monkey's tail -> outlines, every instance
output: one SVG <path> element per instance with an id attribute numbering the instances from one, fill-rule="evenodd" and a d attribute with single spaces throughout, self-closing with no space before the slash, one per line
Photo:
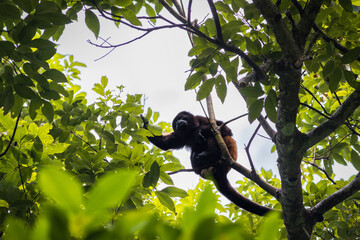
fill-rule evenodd
<path id="1" fill-rule="evenodd" d="M 215 181 L 214 182 L 219 192 L 221 193 L 232 202 L 238 206 L 238 207 L 242 208 L 247 211 L 258 215 L 263 216 L 270 211 L 277 211 L 273 209 L 268 207 L 263 206 L 247 198 L 242 195 L 232 187 L 227 177 L 227 173 L 223 171 L 218 171 L 214 170 L 213 175 Z"/>

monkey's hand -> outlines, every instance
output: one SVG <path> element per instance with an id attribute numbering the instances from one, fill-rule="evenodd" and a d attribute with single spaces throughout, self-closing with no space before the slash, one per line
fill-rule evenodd
<path id="1" fill-rule="evenodd" d="M 144 123 L 143 128 L 148 129 L 148 127 L 147 127 L 149 122 L 148 121 L 142 114 L 140 116 L 143 122 Z"/>
<path id="2" fill-rule="evenodd" d="M 201 131 L 201 130 L 197 131 L 196 131 L 194 135 L 195 141 L 197 144 L 204 144 L 207 140 L 206 138 Z M 199 156 L 201 154 L 200 152 Z"/>

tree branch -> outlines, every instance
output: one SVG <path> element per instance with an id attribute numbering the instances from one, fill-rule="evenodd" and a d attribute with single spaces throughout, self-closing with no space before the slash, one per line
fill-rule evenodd
<path id="1" fill-rule="evenodd" d="M 256 79 L 256 73 L 252 72 L 247 75 L 239 80 L 238 82 L 234 82 L 233 80 L 233 83 L 238 90 L 240 94 L 241 94 L 240 90 L 245 87 L 251 82 L 255 81 Z M 270 125 L 262 115 L 260 115 L 257 119 L 265 131 L 272 140 L 274 143 L 275 141 L 276 131 L 272 129 Z M 273 65 L 273 61 L 271 60 L 266 60 L 260 67 L 262 70 L 262 72 L 266 73 L 271 70 Z M 246 98 L 243 95 L 244 99 Z"/>
<path id="2" fill-rule="evenodd" d="M 14 139 L 18 125 L 19 119 L 20 119 L 22 110 L 21 109 L 18 115 L 17 120 L 16 120 L 14 128 L 13 133 L 7 146 L 5 150 L 0 154 L 0 158 L 5 155 L 10 148 L 11 145 Z"/>
<path id="3" fill-rule="evenodd" d="M 216 8 L 213 1 L 211 0 L 207 0 L 209 6 L 214 20 L 217 36 L 217 40 L 222 44 L 224 43 L 224 39 L 223 38 L 221 25 L 219 19 Z"/>
<path id="4" fill-rule="evenodd" d="M 316 33 L 320 34 L 324 41 L 328 42 L 332 42 L 336 48 L 342 52 L 344 54 L 348 52 L 348 49 L 339 43 L 334 39 L 328 36 L 317 24 L 313 23 L 312 27 Z M 294 5 L 298 10 L 301 16 L 304 14 L 304 10 L 303 10 L 301 5 L 296 1 L 298 0 L 292 0 L 292 1 Z M 358 57 L 357 60 L 360 61 L 360 57 Z"/>
<path id="5" fill-rule="evenodd" d="M 220 132 L 219 131 L 215 131 L 214 135 L 216 140 L 219 145 L 221 152 L 222 156 L 224 157 L 224 161 L 232 168 L 244 176 L 253 181 L 260 187 L 273 196 L 277 199 L 279 199 L 280 194 L 280 190 L 277 188 L 273 186 L 264 180 L 257 174 L 249 170 L 240 164 L 234 161 L 231 156 L 222 137 Z M 215 117 L 211 96 L 210 94 L 206 99 L 210 121 L 211 124 L 214 129 L 218 129 L 215 121 Z"/>
<path id="6" fill-rule="evenodd" d="M 360 106 L 360 90 L 354 90 L 346 100 L 339 107 L 332 116 L 313 130 L 306 134 L 306 139 L 303 145 L 303 150 L 305 151 L 319 142 L 334 131 L 344 123 L 347 118 L 351 116 L 356 109 Z"/>
<path id="7" fill-rule="evenodd" d="M 295 32 L 295 38 L 297 42 L 300 49 L 304 49 L 305 44 L 308 36 L 314 24 L 316 16 L 317 16 L 319 12 L 323 2 L 323 0 L 310 0 L 303 11 L 303 13 L 300 21 L 296 27 Z"/>
<path id="8" fill-rule="evenodd" d="M 255 130 L 253 134 L 249 140 L 248 144 L 246 145 L 245 146 L 245 150 L 248 157 L 249 163 L 251 167 L 251 171 L 254 173 L 256 173 L 256 170 L 251 157 L 250 150 L 250 146 L 253 140 L 257 134 L 261 126 L 261 124 L 259 124 Z"/>
<path id="9" fill-rule="evenodd" d="M 159 0 L 160 3 L 166 8 L 169 13 L 181 22 L 185 24 L 187 23 L 187 22 L 186 18 L 185 18 L 174 10 L 165 0 Z"/>
<path id="10" fill-rule="evenodd" d="M 348 198 L 360 190 L 360 171 L 353 180 L 348 184 L 342 188 L 321 201 L 312 208 L 311 211 L 321 214 L 323 214 L 335 206 Z"/>
<path id="11" fill-rule="evenodd" d="M 294 63 L 300 59 L 301 53 L 295 40 L 291 32 L 288 28 L 284 22 L 277 6 L 273 4 L 270 0 L 253 0 L 253 2 L 256 7 L 264 17 L 266 21 L 269 25 L 273 32 L 277 41 L 280 46 L 282 54 L 285 59 L 289 60 L 290 63 Z"/>
<path id="12" fill-rule="evenodd" d="M 257 80 L 261 80 L 256 78 L 256 72 L 252 72 L 250 73 L 244 77 L 242 77 L 239 81 L 235 82 L 233 82 L 235 86 L 239 89 L 241 89 L 245 87 L 251 82 L 255 82 Z M 259 67 L 264 74 L 268 73 L 273 67 L 274 63 L 275 62 L 271 59 L 267 59 L 264 63 L 259 66 Z M 262 80 L 261 82 L 263 82 Z"/>
<path id="13" fill-rule="evenodd" d="M 257 119 L 261 125 L 262 127 L 271 139 L 273 143 L 274 142 L 275 144 L 276 131 L 274 130 L 273 129 L 270 125 L 262 115 L 260 115 Z"/>

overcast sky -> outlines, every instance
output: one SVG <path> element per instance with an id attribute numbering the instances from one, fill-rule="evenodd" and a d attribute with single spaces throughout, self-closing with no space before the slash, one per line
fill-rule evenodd
<path id="1" fill-rule="evenodd" d="M 186 110 L 198 115 L 204 115 L 200 105 L 196 100 L 196 95 L 194 91 L 184 91 L 184 86 L 188 73 L 190 59 L 187 54 L 191 46 L 185 31 L 177 29 L 165 29 L 158 32 L 154 32 L 142 39 L 116 49 L 100 60 L 94 61 L 107 53 L 108 49 L 101 49 L 91 45 L 86 40 L 90 40 L 97 43 L 101 43 L 85 25 L 83 15 L 79 15 L 79 21 L 66 26 L 64 33 L 59 42 L 58 52 L 62 54 L 73 54 L 76 61 L 85 63 L 87 68 L 81 68 L 81 82 L 82 90 L 88 94 L 88 99 L 91 103 L 97 97 L 91 90 L 94 84 L 100 81 L 101 76 L 107 76 L 109 80 L 108 88 L 114 90 L 121 85 L 125 86 L 124 94 L 142 94 L 146 95 L 145 109 L 150 106 L 153 111 L 160 111 L 160 121 L 171 122 L 175 115 L 182 110 Z M 244 101 L 231 83 L 228 87 L 228 95 L 223 105 L 213 93 L 213 99 L 217 119 L 226 121 L 247 112 Z M 273 145 L 269 140 L 257 136 L 251 146 L 252 158 L 257 169 L 263 167 L 268 170 L 272 169 L 274 173 L 278 172 L 276 168 L 276 154 L 270 154 L 270 150 Z M 243 147 L 248 141 L 257 125 L 257 121 L 250 125 L 246 117 L 228 124 L 234 134 L 234 138 L 237 142 L 239 152 L 238 161 L 248 167 L 248 161 Z M 118 29 L 112 22 L 101 20 L 100 36 L 113 44 L 125 42 L 140 34 L 121 25 Z M 173 177 L 175 185 L 185 188 L 192 188 L 198 183 L 198 176 L 192 173 L 181 173 Z M 189 152 L 184 150 L 174 152 L 185 167 L 190 168 Z M 196 9 L 193 14 L 194 18 L 202 19 L 206 16 L 207 6 L 195 5 Z M 233 182 L 240 177 L 233 170 L 230 175 Z"/>

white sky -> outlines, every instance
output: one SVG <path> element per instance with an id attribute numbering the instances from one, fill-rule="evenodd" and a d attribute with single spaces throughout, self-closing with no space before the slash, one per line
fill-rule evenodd
<path id="1" fill-rule="evenodd" d="M 93 34 L 86 26 L 84 22 L 84 15 L 79 15 L 79 21 L 66 26 L 64 33 L 59 42 L 58 52 L 62 54 L 73 54 L 76 61 L 85 63 L 87 68 L 81 68 L 81 89 L 87 93 L 89 102 L 95 101 L 96 96 L 91 89 L 95 83 L 100 82 L 101 76 L 107 76 L 109 80 L 108 88 L 116 91 L 116 86 L 125 85 L 124 98 L 126 93 L 133 94 L 143 94 L 147 97 L 145 108 L 151 107 L 153 111 L 160 111 L 160 121 L 171 122 L 175 115 L 182 110 L 187 110 L 196 115 L 204 115 L 200 105 L 196 100 L 195 91 L 184 91 L 184 85 L 188 75 L 186 71 L 190 69 L 189 64 L 190 59 L 187 54 L 191 46 L 185 31 L 178 29 L 166 29 L 152 33 L 138 41 L 118 48 L 104 58 L 98 61 L 94 61 L 107 53 L 108 49 L 101 49 L 89 44 L 87 40 L 98 43 Z M 213 93 L 214 106 L 217 119 L 226 121 L 247 112 L 244 101 L 231 83 L 228 87 L 228 93 L 224 105 L 216 97 Z M 263 167 L 277 173 L 276 161 L 277 155 L 269 153 L 273 142 L 257 136 L 251 146 L 252 159 L 257 170 Z M 250 125 L 246 117 L 228 124 L 234 134 L 234 138 L 237 142 L 239 153 L 237 161 L 249 167 L 244 148 L 258 123 L 256 122 Z M 109 21 L 102 21 L 101 19 L 100 36 L 105 39 L 111 37 L 108 41 L 114 44 L 125 42 L 137 36 L 138 32 L 132 31 L 124 26 L 116 27 Z M 199 177 L 192 173 L 180 173 L 172 176 L 176 186 L 187 189 L 196 186 Z M 183 151 L 173 151 L 186 168 L 190 168 L 189 152 Z M 206 16 L 207 6 L 195 6 L 193 17 L 201 20 Z M 241 176 L 232 170 L 229 177 L 233 182 Z M 349 170 L 339 171 L 339 176 L 348 178 Z M 196 16 L 196 10 L 201 14 Z"/>

